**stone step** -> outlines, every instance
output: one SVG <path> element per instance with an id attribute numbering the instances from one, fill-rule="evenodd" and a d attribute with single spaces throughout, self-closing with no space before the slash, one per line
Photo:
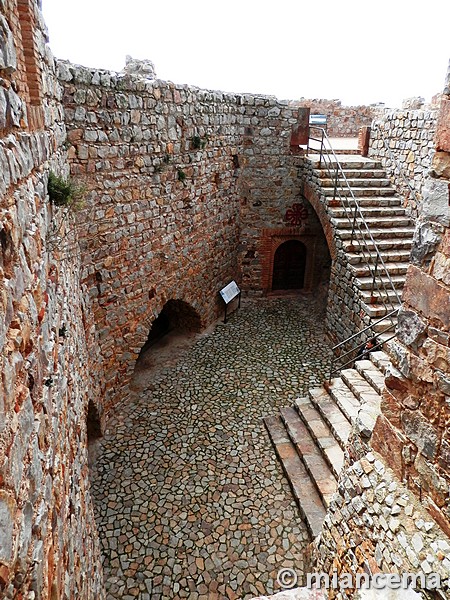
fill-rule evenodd
<path id="1" fill-rule="evenodd" d="M 410 226 L 406 226 L 404 227 L 380 228 L 371 228 L 370 231 L 373 238 L 378 246 L 378 240 L 388 240 L 397 241 L 398 239 L 405 238 L 409 239 L 411 244 L 415 227 Z M 352 234 L 351 229 L 340 229 L 338 233 L 340 238 L 346 240 L 351 238 Z M 362 227 L 361 227 L 364 235 L 367 231 Z M 360 235 L 358 229 L 356 232 L 356 236 Z M 368 240 L 367 245 L 372 244 Z M 358 241 L 355 238 L 355 243 Z"/>
<path id="2" fill-rule="evenodd" d="M 382 179 L 386 178 L 386 171 L 383 169 L 363 169 L 343 168 L 341 173 L 341 178 L 343 173 L 347 179 L 369 179 L 373 178 L 378 179 Z M 325 179 L 329 178 L 333 179 L 335 176 L 335 172 L 333 173 L 326 169 L 316 169 L 315 172 L 321 179 Z"/>
<path id="3" fill-rule="evenodd" d="M 408 262 L 390 262 L 381 255 L 387 271 L 391 277 L 394 275 L 401 276 L 405 276 L 408 268 L 409 264 Z M 355 277 L 362 278 L 371 276 L 371 272 L 375 269 L 375 265 L 373 261 L 372 263 L 368 264 L 367 263 L 363 264 L 351 265 L 351 270 Z M 378 265 L 378 273 L 384 272 L 383 266 Z"/>
<path id="4" fill-rule="evenodd" d="M 282 420 L 291 440 L 304 464 L 322 500 L 325 507 L 328 507 L 332 497 L 337 488 L 337 481 L 325 459 L 322 455 L 321 449 L 317 444 L 304 421 L 301 419 L 297 410 L 291 407 L 279 409 Z"/>
<path id="5" fill-rule="evenodd" d="M 411 221 L 408 216 L 396 216 L 380 217 L 364 217 L 364 220 L 371 231 L 375 229 L 396 228 L 410 227 L 413 228 Z M 348 215 L 343 218 L 332 218 L 332 222 L 338 229 L 342 230 L 351 229 L 353 226 L 354 218 L 354 214 L 353 210 L 349 210 Z M 358 212 L 356 219 L 356 224 L 359 224 L 364 230 L 363 220 Z"/>
<path id="6" fill-rule="evenodd" d="M 380 162 L 359 156 L 349 156 L 341 155 L 338 159 L 340 165 L 343 170 L 374 170 L 372 169 L 382 170 L 382 166 Z M 317 154 L 312 157 L 308 157 L 312 163 L 313 166 L 319 171 L 326 170 L 328 165 L 336 167 L 336 161 L 332 155 L 327 156 L 322 161 L 322 166 L 318 167 L 319 158 Z"/>
<path id="7" fill-rule="evenodd" d="M 368 305 L 373 304 L 377 305 L 382 304 L 386 304 L 388 312 L 390 312 L 396 308 L 399 302 L 399 298 L 401 301 L 401 290 L 396 292 L 390 288 L 386 290 L 380 291 L 377 290 L 372 293 L 368 290 L 360 290 L 360 296 L 363 302 Z M 372 298 L 374 300 L 372 303 Z"/>
<path id="8" fill-rule="evenodd" d="M 352 189 L 355 187 L 371 187 L 375 188 L 382 187 L 389 187 L 393 196 L 395 193 L 388 178 L 378 178 L 374 177 L 366 178 L 351 178 L 346 175 L 345 180 L 342 176 L 338 178 L 338 187 L 344 187 L 348 184 Z M 327 177 L 321 178 L 321 184 L 323 188 L 334 188 L 336 182 L 334 178 L 329 178 L 329 173 Z"/>
<path id="9" fill-rule="evenodd" d="M 385 207 L 402 207 L 401 200 L 397 197 L 393 196 L 389 197 L 376 196 L 378 197 L 358 197 L 358 204 L 361 208 L 368 207 L 376 208 Z M 327 204 L 329 209 L 333 208 L 351 207 L 355 204 L 353 198 L 344 198 L 341 200 L 338 196 L 335 200 L 328 198 Z"/>
<path id="10" fill-rule="evenodd" d="M 402 217 L 406 216 L 406 212 L 404 208 L 400 206 L 374 207 L 370 206 L 361 206 L 360 209 L 365 219 L 380 217 L 390 218 L 393 217 Z M 344 207 L 330 207 L 329 210 L 332 218 L 347 218 L 347 213 Z M 351 207 L 347 210 L 351 215 Z"/>
<path id="11" fill-rule="evenodd" d="M 389 357 L 387 353 L 381 350 L 369 353 L 370 359 L 385 376 L 387 369 L 391 362 Z"/>
<path id="12" fill-rule="evenodd" d="M 355 368 L 362 376 L 377 392 L 381 396 L 383 390 L 385 386 L 384 383 L 384 373 L 370 360 L 360 360 L 355 362 Z"/>
<path id="13" fill-rule="evenodd" d="M 400 308 L 400 303 L 393 303 L 393 306 L 389 305 L 387 308 L 384 304 L 368 304 L 363 302 L 361 305 L 362 310 L 371 318 L 374 319 L 381 318 L 392 312 L 394 310 Z"/>
<path id="14" fill-rule="evenodd" d="M 333 378 L 329 385 L 329 392 L 331 396 L 350 423 L 354 424 L 360 408 L 360 402 L 343 380 L 340 378 Z"/>
<path id="15" fill-rule="evenodd" d="M 376 239 L 376 245 L 381 255 L 384 256 L 383 251 L 389 250 L 396 251 L 401 250 L 408 251 L 408 257 L 411 250 L 412 244 L 412 235 L 406 236 L 402 237 L 389 239 Z M 356 253 L 361 253 L 363 259 L 368 256 L 371 251 L 374 252 L 374 244 L 370 241 L 364 244 L 355 239 L 352 243 L 345 241 L 344 244 L 344 250 L 349 253 L 353 252 Z M 364 248 L 364 253 L 360 248 L 360 247 Z"/>
<path id="16" fill-rule="evenodd" d="M 376 333 L 383 333 L 387 332 L 393 334 L 395 333 L 397 322 L 397 317 L 392 317 L 383 321 L 375 323 L 371 325 L 372 330 Z"/>
<path id="17" fill-rule="evenodd" d="M 271 416 L 263 419 L 271 439 L 288 480 L 299 508 L 300 513 L 305 522 L 311 536 L 314 538 L 320 533 L 326 513 L 326 509 L 300 457 L 285 428 L 281 418 L 278 416 Z"/>
<path id="18" fill-rule="evenodd" d="M 349 368 L 347 369 L 343 369 L 340 374 L 342 379 L 350 390 L 351 390 L 358 400 L 361 405 L 368 404 L 379 409 L 381 402 L 381 396 L 373 386 L 354 368 Z"/>
<path id="19" fill-rule="evenodd" d="M 351 187 L 351 191 L 347 188 L 340 189 L 339 193 L 335 195 L 337 198 L 342 197 L 347 197 L 352 195 L 357 198 L 362 197 L 376 197 L 380 196 L 385 197 L 390 197 L 394 196 L 394 192 L 392 188 L 388 187 L 384 188 L 370 187 Z M 334 196 L 334 186 L 332 187 L 322 187 L 322 191 L 325 196 Z"/>
<path id="20" fill-rule="evenodd" d="M 324 388 L 320 388 L 310 388 L 308 392 L 311 402 L 321 415 L 323 419 L 327 424 L 343 451 L 345 449 L 351 430 L 351 424 L 347 418 Z"/>
<path id="21" fill-rule="evenodd" d="M 392 288 L 391 281 L 395 288 L 395 289 L 399 290 L 403 288 L 405 281 L 404 275 L 393 275 L 389 278 L 385 275 L 381 275 L 379 271 L 375 282 L 374 292 L 378 291 L 377 290 L 377 286 L 382 292 L 386 290 L 385 289 L 389 291 Z M 373 277 L 370 275 L 355 278 L 355 283 L 357 287 L 361 290 L 371 290 L 372 288 Z"/>
<path id="22" fill-rule="evenodd" d="M 308 397 L 295 399 L 294 404 L 301 419 L 303 420 L 327 464 L 337 480 L 344 464 L 344 453 L 339 443 L 334 436 L 330 428 L 319 412 Z"/>
<path id="23" fill-rule="evenodd" d="M 409 265 L 410 249 L 404 249 L 400 248 L 396 250 L 392 250 L 380 251 L 380 255 L 381 255 L 386 265 L 389 263 L 396 263 L 405 264 Z M 350 264 L 359 266 L 361 262 L 366 263 L 369 259 L 373 264 L 376 259 L 376 255 L 374 251 L 368 252 L 365 256 L 361 254 L 349 254 L 348 259 Z"/>

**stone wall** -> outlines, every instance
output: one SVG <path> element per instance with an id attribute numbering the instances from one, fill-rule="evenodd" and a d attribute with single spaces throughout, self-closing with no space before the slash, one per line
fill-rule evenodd
<path id="1" fill-rule="evenodd" d="M 370 133 L 369 156 L 381 162 L 397 191 L 404 199 L 404 205 L 410 207 L 412 215 L 416 217 L 420 214 L 424 183 L 428 175 L 434 151 L 434 140 L 438 107 L 432 106 L 427 108 L 415 110 L 390 110 L 380 115 L 374 120 Z"/>
<path id="2" fill-rule="evenodd" d="M 373 119 L 384 112 L 383 105 L 363 106 L 343 106 L 339 100 L 314 99 L 303 99 L 290 101 L 290 106 L 297 107 L 310 107 L 310 114 L 318 114 L 327 115 L 327 135 L 330 137 L 357 137 L 361 127 L 370 126 Z"/>
<path id="3" fill-rule="evenodd" d="M 0 592 L 1 598 L 102 598 L 102 579 L 96 530 L 90 498 L 87 465 L 86 415 L 88 398 L 95 399 L 96 387 L 92 381 L 88 345 L 95 351 L 89 314 L 80 285 L 79 258 L 75 255 L 68 261 L 63 259 L 65 238 L 70 235 L 70 217 L 65 217 L 64 210 L 51 206 L 47 194 L 48 171 L 67 172 L 62 145 L 64 137 L 64 126 L 53 60 L 46 46 L 45 32 L 37 2 L 2 0 L 0 22 L 2 45 L 0 52 L 0 370 Z"/>
<path id="4" fill-rule="evenodd" d="M 355 431 L 346 450 L 346 464 L 339 478 L 339 489 L 330 506 L 321 535 L 314 545 L 315 570 L 331 573 L 377 572 L 414 573 L 426 576 L 437 572 L 441 577 L 441 597 L 449 597 L 448 578 L 450 563 L 450 515 L 449 508 L 450 486 L 450 382 L 448 376 L 450 365 L 450 279 L 450 210 L 449 206 L 450 142 L 448 119 L 450 76 L 439 113 L 432 168 L 422 187 L 423 195 L 398 323 L 396 340 L 389 349 L 392 363 L 386 374 L 381 409 L 370 439 L 363 440 Z M 352 597 L 345 593 L 333 593 L 332 597 Z"/>
<path id="5" fill-rule="evenodd" d="M 71 170 L 87 182 L 89 203 L 78 224 L 84 263 L 84 278 L 93 302 L 107 384 L 106 407 L 123 398 L 139 352 L 146 340 L 153 322 L 167 301 L 177 298 L 194 308 L 205 327 L 224 311 L 218 291 L 233 278 L 248 294 L 259 294 L 270 289 L 270 265 L 276 247 L 286 239 L 299 239 L 308 247 L 310 263 L 307 272 L 307 288 L 317 286 L 327 262 L 327 248 L 317 219 L 310 208 L 306 221 L 286 220 L 286 213 L 300 207 L 298 174 L 290 152 L 291 133 L 297 122 L 297 111 L 271 97 L 227 94 L 180 86 L 131 74 L 117 74 L 76 66 L 60 62 L 59 77 L 63 84 Z"/>

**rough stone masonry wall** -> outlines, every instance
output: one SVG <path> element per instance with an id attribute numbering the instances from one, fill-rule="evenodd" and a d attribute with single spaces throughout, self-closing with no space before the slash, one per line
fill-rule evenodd
<path id="1" fill-rule="evenodd" d="M 123 398 L 139 352 L 146 340 L 152 323 L 169 299 L 182 300 L 195 309 L 204 325 L 209 324 L 224 310 L 218 291 L 233 279 L 245 289 L 251 289 L 247 264 L 241 274 L 239 257 L 241 240 L 247 254 L 249 228 L 240 218 L 240 202 L 259 189 L 276 188 L 278 196 L 283 196 L 285 179 L 292 185 L 290 169 L 284 163 L 284 156 L 288 153 L 291 128 L 296 122 L 296 111 L 270 97 L 245 96 L 200 90 L 130 74 L 115 74 L 60 62 L 59 77 L 64 86 L 64 101 L 72 172 L 84 178 L 89 188 L 89 204 L 78 224 L 84 259 L 84 278 L 94 305 L 95 320 L 101 341 L 104 371 L 108 389 L 104 402 L 107 407 Z M 263 158 L 260 171 L 249 167 L 253 154 Z M 270 178 L 276 170 L 277 178 L 273 183 Z"/>
<path id="2" fill-rule="evenodd" d="M 87 467 L 86 415 L 88 398 L 93 397 L 95 386 L 89 375 L 90 368 L 86 340 L 89 336 L 83 324 L 85 306 L 79 284 L 79 262 L 75 255 L 71 261 L 62 261 L 58 251 L 52 249 L 56 231 L 64 232 L 66 226 L 61 221 L 63 210 L 50 206 L 46 190 L 49 167 L 56 172 L 67 170 L 61 149 L 64 133 L 59 87 L 56 81 L 53 60 L 46 46 L 45 32 L 37 2 L 2 0 L 0 18 L 2 44 L 0 50 L 0 422 L 0 597 L 5 598 L 56 599 L 61 598 L 102 599 L 102 580 L 96 531 L 90 497 Z"/>
<path id="3" fill-rule="evenodd" d="M 438 107 L 432 106 L 426 109 L 412 110 L 390 110 L 383 113 L 375 120 L 370 132 L 369 156 L 381 162 L 397 191 L 404 199 L 404 205 L 409 207 L 412 215 L 416 217 L 420 214 L 424 183 L 428 175 L 434 151 L 434 140 Z"/>
<path id="4" fill-rule="evenodd" d="M 386 375 L 380 413 L 369 441 L 354 435 L 347 449 L 346 465 L 339 478 L 339 491 L 330 506 L 320 538 L 315 543 L 316 570 L 332 573 L 375 572 L 415 573 L 427 576 L 437 572 L 442 578 L 441 597 L 450 597 L 448 579 L 450 563 L 450 520 L 449 503 L 450 481 L 450 314 L 450 219 L 449 196 L 450 170 L 450 72 L 438 119 L 432 170 L 423 187 L 423 199 L 407 276 L 397 332 L 397 339 L 390 349 L 392 364 Z"/>
<path id="5" fill-rule="evenodd" d="M 308 160 L 299 157 L 298 161 L 299 171 L 299 177 L 302 182 L 302 193 L 314 208 L 320 220 L 330 250 L 332 261 L 327 306 L 327 330 L 334 341 L 339 342 L 349 337 L 368 324 L 367 317 L 362 309 L 359 291 L 354 281 L 343 246 L 343 242 L 336 235 L 331 216 L 328 212 L 328 204 L 330 199 L 323 194 L 319 178 L 315 173 Z"/>

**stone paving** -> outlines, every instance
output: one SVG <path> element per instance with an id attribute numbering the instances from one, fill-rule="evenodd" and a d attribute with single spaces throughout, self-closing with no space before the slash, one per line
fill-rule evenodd
<path id="1" fill-rule="evenodd" d="M 225 324 L 219 323 L 207 334 L 199 337 L 175 365 L 159 369 L 145 389 L 137 393 L 134 401 L 120 407 L 103 438 L 92 474 L 92 490 L 101 542 L 108 600 L 158 600 L 180 598 L 203 600 L 249 598 L 278 591 L 276 576 L 279 569 L 293 567 L 301 574 L 308 535 L 263 424 L 262 417 L 273 413 L 276 408 L 288 405 L 309 387 L 321 383 L 329 363 L 330 345 L 324 333 L 324 315 L 311 296 L 248 300 Z"/>

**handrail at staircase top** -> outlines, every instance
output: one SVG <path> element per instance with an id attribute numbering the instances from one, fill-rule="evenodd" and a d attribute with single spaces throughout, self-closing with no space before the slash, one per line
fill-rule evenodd
<path id="1" fill-rule="evenodd" d="M 347 178 L 337 157 L 332 147 L 330 140 L 327 135 L 325 129 L 315 126 L 310 126 L 310 129 L 315 129 L 321 131 L 321 140 L 314 138 L 310 138 L 316 141 L 321 141 L 320 155 L 319 160 L 320 165 L 322 158 L 327 167 L 328 174 L 332 175 L 331 170 L 328 165 L 331 164 L 330 153 L 331 153 L 336 163 L 336 170 L 342 174 L 342 178 L 345 183 L 345 188 L 340 181 L 341 178 L 338 178 L 336 172 L 335 184 L 336 188 L 339 187 L 344 191 L 347 189 L 356 207 L 362 222 L 373 245 L 373 250 L 384 270 L 386 276 L 399 303 L 401 300 L 390 275 L 376 243 L 372 235 L 369 227 L 364 217 L 359 204 L 348 182 Z M 366 238 L 360 230 L 363 242 L 370 254 Z M 349 221 L 352 221 L 348 214 L 347 207 L 343 204 L 346 216 Z M 323 140 L 327 142 L 328 146 L 326 154 L 323 151 L 324 147 Z"/>

